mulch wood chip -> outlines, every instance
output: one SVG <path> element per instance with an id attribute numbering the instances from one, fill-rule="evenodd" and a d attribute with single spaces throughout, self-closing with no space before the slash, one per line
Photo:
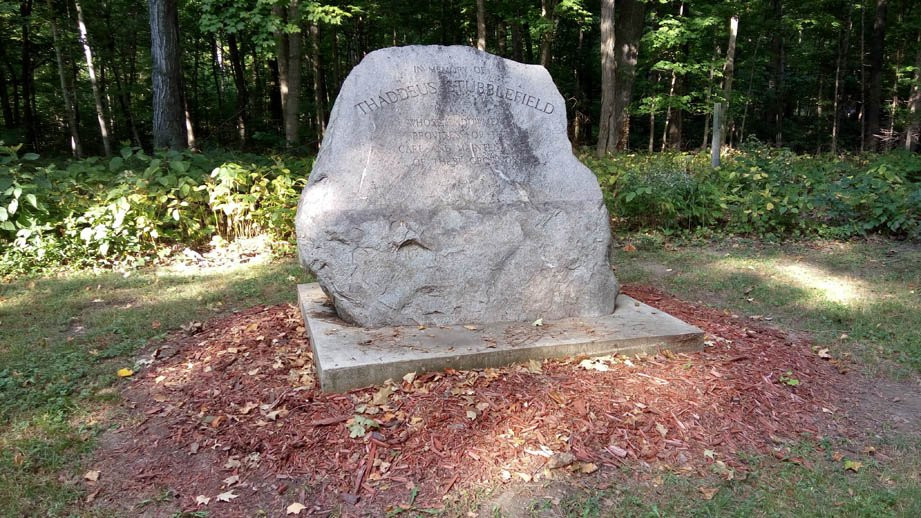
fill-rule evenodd
<path id="1" fill-rule="evenodd" d="M 416 509 L 444 507 L 464 489 L 551 478 L 601 477 L 624 465 L 640 470 L 741 477 L 747 469 L 738 452 L 777 454 L 777 445 L 805 434 L 820 435 L 823 409 L 830 411 L 839 371 L 814 353 L 806 339 L 709 307 L 684 302 L 651 287 L 635 285 L 623 287 L 626 294 L 704 329 L 708 346 L 700 353 L 636 357 L 574 358 L 483 370 L 422 373 L 383 386 L 336 394 L 320 394 L 316 383 L 311 350 L 298 309 L 291 305 L 252 308 L 178 332 L 153 353 L 154 362 L 135 376 L 125 392 L 125 415 L 119 429 L 105 435 L 93 467 L 101 472 L 95 505 L 122 507 L 169 488 L 173 506 L 186 510 L 209 509 L 214 516 L 250 515 L 259 508 L 279 516 L 294 501 L 305 505 L 302 515 L 328 513 L 336 509 L 351 514 L 375 514 L 413 504 Z"/>

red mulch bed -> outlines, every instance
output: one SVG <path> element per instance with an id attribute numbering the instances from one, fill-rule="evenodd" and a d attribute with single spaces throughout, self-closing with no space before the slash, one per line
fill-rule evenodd
<path id="1" fill-rule="evenodd" d="M 640 469 L 667 466 L 672 471 L 730 476 L 746 471 L 737 452 L 772 453 L 782 439 L 820 433 L 823 407 L 832 408 L 834 386 L 841 377 L 833 365 L 818 358 L 805 339 L 714 309 L 684 302 L 652 287 L 624 286 L 625 293 L 706 330 L 708 346 L 700 353 L 613 359 L 597 370 L 580 365 L 581 358 L 477 371 L 430 373 L 391 386 L 392 395 L 375 387 L 338 395 L 321 394 L 316 388 L 310 347 L 295 306 L 256 307 L 206 323 L 195 335 L 179 333 L 160 348 L 153 365 L 135 376 L 126 392 L 127 416 L 121 429 L 105 436 L 94 468 L 102 471 L 95 503 L 116 508 L 137 503 L 129 497 L 171 487 L 173 508 L 209 510 L 219 516 L 250 515 L 259 508 L 278 516 L 290 502 L 305 504 L 304 515 L 339 509 L 349 514 L 379 514 L 409 501 L 411 488 L 417 488 L 416 507 L 438 507 L 459 490 L 543 477 L 594 477 L 626 464 Z M 379 425 L 373 432 L 351 439 L 348 423 L 360 410 Z M 238 496 L 228 503 L 216 501 L 216 495 L 229 491 Z M 199 494 L 212 499 L 207 506 L 195 503 Z M 570 465 L 549 471 L 547 462 Z M 542 456 L 540 450 L 573 455 Z M 781 380 L 798 379 L 795 387 Z"/>

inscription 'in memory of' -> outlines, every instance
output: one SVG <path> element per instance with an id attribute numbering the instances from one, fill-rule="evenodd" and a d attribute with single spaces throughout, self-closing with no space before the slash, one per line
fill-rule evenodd
<path id="1" fill-rule="evenodd" d="M 502 99 L 511 103 L 523 105 L 546 114 L 554 113 L 555 106 L 551 103 L 519 90 L 483 81 L 458 79 L 443 81 L 441 85 L 448 94 L 459 95 L 471 94 Z M 377 110 L 414 98 L 435 94 L 439 92 L 439 86 L 434 82 L 426 82 L 394 88 L 355 104 L 355 108 L 365 115 Z"/>

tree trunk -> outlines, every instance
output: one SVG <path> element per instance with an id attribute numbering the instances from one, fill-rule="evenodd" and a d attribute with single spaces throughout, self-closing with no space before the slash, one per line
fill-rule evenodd
<path id="1" fill-rule="evenodd" d="M 512 21 L 511 26 L 512 59 L 519 62 L 522 62 L 524 58 L 523 48 L 522 27 L 521 22 L 516 19 Z"/>
<path id="2" fill-rule="evenodd" d="M 713 132 L 711 146 L 711 166 L 715 168 L 720 166 L 720 156 L 722 136 L 722 115 L 721 117 L 722 108 L 721 103 L 715 103 L 713 111 Z"/>
<path id="3" fill-rule="evenodd" d="M 8 92 L 6 75 L 3 64 L 0 62 L 0 104 L 2 104 L 2 109 L 4 120 L 4 127 L 8 128 L 12 128 L 14 125 L 13 111 L 11 106 Z"/>
<path id="4" fill-rule="evenodd" d="M 602 78 L 602 107 L 599 122 L 599 139 L 595 150 L 599 156 L 627 147 L 624 128 L 624 120 L 628 117 L 627 110 L 631 98 L 640 38 L 642 34 L 645 11 L 645 3 L 638 0 L 625 0 L 621 2 L 615 13 L 614 0 L 602 0 L 601 30 Z"/>
<path id="5" fill-rule="evenodd" d="M 786 109 L 785 86 L 785 44 L 783 31 L 782 0 L 772 0 L 775 28 L 772 43 L 772 50 L 773 86 L 769 88 L 771 92 L 771 119 L 774 124 L 775 134 L 774 138 L 775 146 L 779 147 L 783 145 L 783 127 Z"/>
<path id="6" fill-rule="evenodd" d="M 151 33 L 152 79 L 153 95 L 153 144 L 155 148 L 185 149 L 187 145 L 187 138 L 184 121 L 184 106 L 182 90 L 177 0 L 149 0 L 149 14 Z"/>
<path id="7" fill-rule="evenodd" d="M 325 110 L 323 80 L 321 57 L 319 46 L 318 24 L 314 22 L 310 24 L 309 30 L 311 41 L 311 60 L 313 80 L 315 119 L 315 123 L 317 130 L 317 145 L 322 142 L 325 131 Z"/>
<path id="8" fill-rule="evenodd" d="M 37 117 L 32 100 L 34 93 L 34 67 L 33 63 L 31 34 L 32 0 L 21 0 L 20 5 L 21 29 L 21 77 L 20 82 L 21 90 L 23 123 L 25 127 L 25 145 L 36 150 L 38 144 Z"/>
<path id="9" fill-rule="evenodd" d="M 839 45 L 836 66 L 833 100 L 832 128 L 830 148 L 832 154 L 837 154 L 841 119 L 839 106 L 841 101 L 842 79 L 842 70 L 846 68 L 847 57 L 849 45 L 849 39 L 853 24 L 851 16 L 851 12 L 849 9 L 847 23 L 839 40 Z"/>
<path id="10" fill-rule="evenodd" d="M 615 0 L 602 0 L 600 29 L 601 33 L 601 46 L 600 50 L 601 58 L 602 91 L 601 106 L 599 121 L 599 134 L 596 149 L 597 156 L 601 157 L 614 151 L 616 147 L 616 139 L 617 131 L 614 107 L 616 93 L 614 89 L 615 65 L 614 16 Z"/>
<path id="11" fill-rule="evenodd" d="M 276 35 L 276 50 L 279 69 L 279 78 L 286 145 L 290 147 L 296 145 L 299 134 L 299 108 L 301 73 L 301 44 L 300 33 L 290 33 L 279 31 Z M 287 23 L 297 23 L 297 0 L 291 0 L 287 8 L 280 6 L 274 8 L 276 15 L 281 17 Z"/>
<path id="12" fill-rule="evenodd" d="M 919 142 L 921 142 L 921 35 L 919 35 L 917 44 L 918 46 L 916 53 L 914 79 L 908 103 L 910 122 L 906 132 L 905 149 L 909 151 L 914 151 L 919 149 Z"/>
<path id="13" fill-rule="evenodd" d="M 870 151 L 879 151 L 881 141 L 880 126 L 882 95 L 882 78 L 887 10 L 887 0 L 877 0 L 870 51 L 870 81 L 866 112 L 866 134 L 865 139 L 869 144 Z"/>
<path id="14" fill-rule="evenodd" d="M 486 50 L 486 24 L 485 20 L 486 18 L 484 0 L 476 0 L 476 15 L 477 37 L 477 49 L 484 51 Z"/>
<path id="15" fill-rule="evenodd" d="M 223 93 L 222 68 L 221 57 L 216 37 L 212 35 L 211 40 L 212 62 L 212 73 L 218 105 L 218 112 L 223 113 Z"/>
<path id="16" fill-rule="evenodd" d="M 75 8 L 77 16 L 77 23 L 80 39 L 87 65 L 88 74 L 94 98 L 96 113 L 105 156 L 110 157 L 112 153 L 108 125 L 102 99 L 99 82 L 97 80 L 92 51 L 90 44 L 81 6 L 78 0 L 74 0 Z"/>
<path id="17" fill-rule="evenodd" d="M 245 66 L 238 41 L 235 34 L 228 34 L 228 42 L 232 72 L 236 91 L 236 112 L 238 136 L 240 145 L 245 145 L 247 139 L 248 103 L 248 89 L 246 83 L 245 70 Z"/>
<path id="18" fill-rule="evenodd" d="M 646 3 L 639 0 L 625 0 L 620 3 L 616 14 L 615 33 L 615 43 L 617 47 L 615 55 L 615 98 L 614 115 L 618 132 L 616 143 L 617 149 L 622 150 L 628 148 L 627 134 L 625 130 L 630 123 L 626 122 L 629 117 L 628 107 L 631 102 L 640 41 L 643 32 L 644 24 Z"/>
<path id="19" fill-rule="evenodd" d="M 498 56 L 507 57 L 507 31 L 506 22 L 503 18 L 496 20 L 496 39 Z"/>
<path id="20" fill-rule="evenodd" d="M 886 16 L 887 0 L 876 0 L 876 14 L 873 19 L 873 37 L 870 42 L 870 88 L 867 94 L 867 108 L 866 112 L 867 122 L 866 126 L 867 130 L 865 138 L 871 151 L 879 151 L 881 142 L 880 127 L 880 114 L 882 105 L 883 89 L 883 54 L 885 49 L 886 33 Z"/>
<path id="21" fill-rule="evenodd" d="M 729 128 L 728 122 L 731 103 L 732 87 L 734 72 L 735 53 L 739 22 L 739 15 L 733 15 L 730 20 L 730 31 L 726 59 L 723 69 L 723 100 L 721 113 L 724 120 L 720 124 L 720 128 Z M 720 146 L 725 145 L 728 131 L 722 131 Z"/>
<path id="22" fill-rule="evenodd" d="M 73 102 L 72 91 L 68 83 L 61 48 L 61 43 L 59 38 L 53 5 L 51 0 L 46 0 L 47 5 L 49 12 L 49 22 L 50 26 L 60 82 L 65 111 L 68 123 L 68 127 L 71 137 L 70 145 L 73 156 L 80 159 L 82 155 L 82 149 L 79 137 L 77 120 Z"/>
<path id="23" fill-rule="evenodd" d="M 556 28 L 558 21 L 554 11 L 556 6 L 557 0 L 541 0 L 541 16 L 549 26 L 541 35 L 540 42 L 540 64 L 545 67 L 549 67 L 551 59 L 552 44 L 555 37 Z"/>

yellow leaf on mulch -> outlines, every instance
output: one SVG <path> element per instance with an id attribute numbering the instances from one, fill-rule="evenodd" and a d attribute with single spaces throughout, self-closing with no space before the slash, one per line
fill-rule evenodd
<path id="1" fill-rule="evenodd" d="M 135 372 L 131 369 L 127 368 L 122 368 L 117 371 L 117 376 L 120 377 L 128 377 L 132 376 Z"/>

